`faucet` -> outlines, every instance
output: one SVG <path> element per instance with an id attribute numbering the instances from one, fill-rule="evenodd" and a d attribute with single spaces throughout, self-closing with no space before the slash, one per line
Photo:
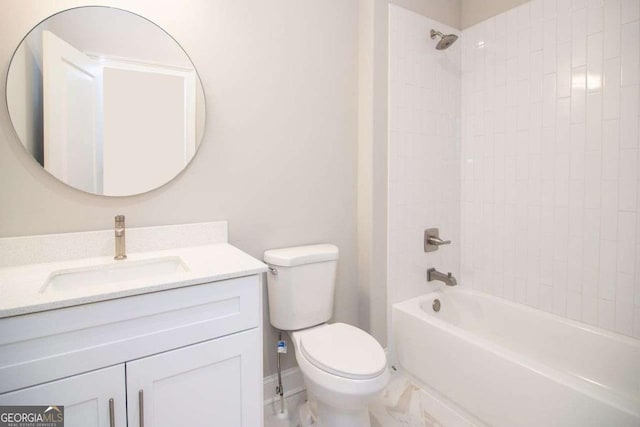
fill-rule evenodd
<path id="1" fill-rule="evenodd" d="M 116 215 L 115 218 L 115 253 L 114 260 L 122 260 L 127 258 L 126 254 L 125 237 L 125 215 Z"/>
<path id="2" fill-rule="evenodd" d="M 456 278 L 450 272 L 446 274 L 439 272 L 434 268 L 427 269 L 427 281 L 435 281 L 433 280 L 441 281 L 448 286 L 456 286 L 457 282 Z"/>

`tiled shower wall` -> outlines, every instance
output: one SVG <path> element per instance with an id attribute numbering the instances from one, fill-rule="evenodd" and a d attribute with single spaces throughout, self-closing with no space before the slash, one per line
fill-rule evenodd
<path id="1" fill-rule="evenodd" d="M 442 271 L 459 272 L 460 230 L 460 103 L 461 97 L 460 70 L 460 43 L 445 51 L 435 51 L 435 42 L 428 38 L 429 31 L 433 28 L 446 33 L 456 32 L 444 25 L 391 4 L 389 10 L 389 170 L 388 229 L 389 258 L 388 271 L 388 302 L 392 303 L 425 293 L 434 285 L 426 283 L 426 269 L 433 266 Z M 431 227 L 439 227 L 443 238 L 453 240 L 453 244 L 429 254 L 423 253 L 423 231 Z"/>
<path id="2" fill-rule="evenodd" d="M 640 0 L 535 0 L 465 30 L 462 37 L 462 206 L 461 210 L 462 264 L 462 283 L 492 294 L 621 333 L 640 337 L 640 194 L 639 154 Z"/>

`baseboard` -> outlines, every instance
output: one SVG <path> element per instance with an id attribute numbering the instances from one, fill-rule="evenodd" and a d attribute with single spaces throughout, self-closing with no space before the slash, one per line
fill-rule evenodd
<path id="1" fill-rule="evenodd" d="M 282 379 L 284 391 L 284 396 L 285 398 L 301 392 L 305 390 L 303 376 L 298 367 L 293 367 L 282 372 Z M 276 393 L 276 389 L 278 382 L 277 374 L 275 374 L 270 376 L 264 377 L 263 384 L 263 388 L 264 404 L 266 405 L 271 404 L 275 398 L 279 397 Z"/>

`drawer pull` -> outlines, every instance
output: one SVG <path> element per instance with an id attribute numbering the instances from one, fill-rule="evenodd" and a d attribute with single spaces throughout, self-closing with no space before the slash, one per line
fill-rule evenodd
<path id="1" fill-rule="evenodd" d="M 111 427 L 115 427 L 114 403 L 114 399 L 110 397 L 109 402 L 109 426 Z"/>
<path id="2" fill-rule="evenodd" d="M 144 399 L 143 390 L 141 389 L 138 394 L 139 404 L 139 427 L 144 427 Z"/>

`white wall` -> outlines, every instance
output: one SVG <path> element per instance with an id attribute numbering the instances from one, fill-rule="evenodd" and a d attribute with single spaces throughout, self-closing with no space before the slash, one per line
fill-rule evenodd
<path id="1" fill-rule="evenodd" d="M 359 0 L 358 41 L 359 45 L 358 114 L 358 216 L 357 220 L 358 242 L 359 310 L 362 325 L 385 347 L 387 342 L 387 163 L 388 156 L 387 133 L 388 15 L 388 0 Z"/>
<path id="2" fill-rule="evenodd" d="M 456 31 L 452 28 L 400 7 L 389 5 L 389 170 L 388 231 L 389 249 L 388 272 L 388 298 L 390 304 L 425 293 L 442 283 L 426 283 L 426 270 L 433 266 L 440 271 L 458 274 L 460 245 L 459 233 L 460 195 L 459 175 L 460 119 L 460 44 L 456 43 L 446 51 L 435 50 L 436 42 L 428 39 L 430 29 L 435 28 L 447 33 Z M 453 241 L 452 245 L 441 247 L 437 252 L 423 253 L 423 235 L 425 228 L 439 227 L 442 237 Z"/>
<path id="3" fill-rule="evenodd" d="M 480 290 L 564 316 L 640 338 L 640 243 L 638 165 L 639 148 L 640 0 L 571 1 L 567 0 L 534 0 L 463 31 L 462 216 L 462 281 Z"/>
<path id="4" fill-rule="evenodd" d="M 4 103 L 0 103 L 0 237 L 111 228 L 114 214 L 126 214 L 129 227 L 220 220 L 229 220 L 231 243 L 259 258 L 265 249 L 320 242 L 333 242 L 341 248 L 336 299 L 335 319 L 359 325 L 356 256 L 356 183 L 358 6 L 356 1 L 332 0 L 317 1 L 193 0 L 187 8 L 182 2 L 149 0 L 112 0 L 98 3 L 129 9 L 156 22 L 180 42 L 198 69 L 207 98 L 207 122 L 204 139 L 197 156 L 185 171 L 164 187 L 143 195 L 120 198 L 92 196 L 67 187 L 45 173 L 20 144 L 12 128 Z M 0 81 L 4 81 L 10 57 L 23 36 L 39 21 L 60 10 L 89 3 L 82 0 L 6 0 L 0 18 L 0 60 L 4 65 Z M 274 331 L 266 328 L 265 375 L 275 371 Z M 293 354 L 288 354 L 285 367 L 293 365 Z M 4 85 L 0 85 L 0 98 L 5 98 Z"/>

